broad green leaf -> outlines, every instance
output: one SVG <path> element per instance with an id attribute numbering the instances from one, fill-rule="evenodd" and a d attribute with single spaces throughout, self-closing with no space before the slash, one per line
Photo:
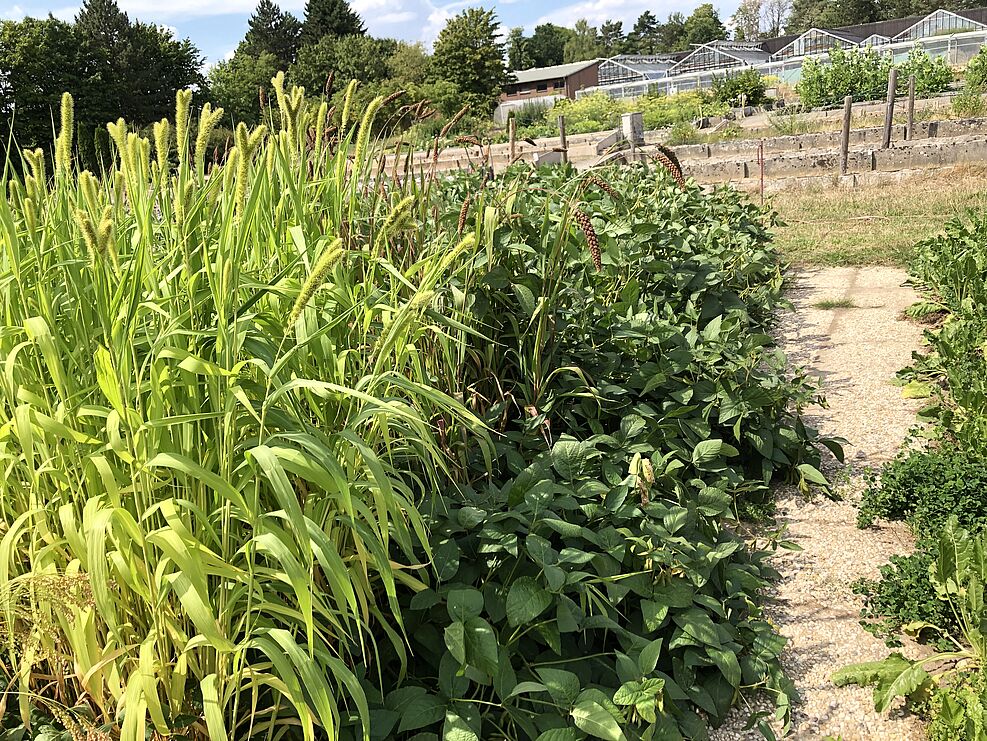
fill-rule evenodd
<path id="1" fill-rule="evenodd" d="M 448 709 L 445 716 L 445 720 L 442 733 L 442 741 L 480 741 L 479 737 L 465 720 L 456 713 Z"/>
<path id="2" fill-rule="evenodd" d="M 562 728 L 558 729 L 551 729 L 542 733 L 537 737 L 536 741 L 577 741 L 576 732 L 569 728 Z"/>
<path id="3" fill-rule="evenodd" d="M 582 472 L 588 460 L 588 450 L 586 444 L 572 440 L 563 439 L 556 442 L 551 451 L 552 466 L 562 478 L 571 480 L 577 478 Z"/>
<path id="4" fill-rule="evenodd" d="M 520 577 L 512 585 L 507 596 L 506 605 L 508 622 L 512 626 L 517 626 L 531 622 L 549 607 L 552 601 L 551 595 L 531 577 Z"/>
<path id="5" fill-rule="evenodd" d="M 570 708 L 575 702 L 580 690 L 580 681 L 576 674 L 566 670 L 544 667 L 539 667 L 535 669 L 543 684 L 547 687 L 552 699 L 563 708 Z"/>
<path id="6" fill-rule="evenodd" d="M 709 463 L 722 458 L 736 457 L 740 452 L 734 447 L 721 440 L 705 440 L 698 443 L 693 450 L 692 461 L 695 465 L 700 465 Z"/>
<path id="7" fill-rule="evenodd" d="M 443 702 L 436 696 L 425 693 L 419 693 L 409 699 L 399 710 L 401 714 L 398 728 L 399 732 L 411 731 L 437 723 L 445 717 L 446 710 Z"/>
<path id="8" fill-rule="evenodd" d="M 452 620 L 465 622 L 471 618 L 477 617 L 482 613 L 484 604 L 483 596 L 477 589 L 452 589 L 447 596 L 447 610 Z"/>
<path id="9" fill-rule="evenodd" d="M 828 482 L 820 471 L 813 466 L 805 463 L 798 466 L 798 470 L 806 481 L 821 486 L 828 486 Z"/>
<path id="10" fill-rule="evenodd" d="M 496 675 L 498 671 L 499 647 L 495 633 L 487 621 L 478 617 L 473 617 L 466 622 L 465 629 L 466 662 L 474 666 L 490 676 Z"/>
<path id="11" fill-rule="evenodd" d="M 446 646 L 450 653 L 460 665 L 466 664 L 466 628 L 464 623 L 460 621 L 455 621 L 444 628 L 444 641 Z"/>
<path id="12" fill-rule="evenodd" d="M 595 738 L 604 739 L 608 741 L 626 741 L 626 737 L 614 717 L 600 704 L 591 700 L 582 700 L 572 709 L 571 714 L 575 725 L 581 730 Z"/>

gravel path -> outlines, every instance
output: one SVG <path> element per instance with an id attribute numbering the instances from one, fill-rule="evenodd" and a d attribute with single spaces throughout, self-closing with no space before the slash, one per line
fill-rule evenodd
<path id="1" fill-rule="evenodd" d="M 915 420 L 916 404 L 903 399 L 899 388 L 890 384 L 896 371 L 910 362 L 911 352 L 921 346 L 921 328 L 898 317 L 917 298 L 912 290 L 902 286 L 906 274 L 891 267 L 809 269 L 799 273 L 789 294 L 796 308 L 784 317 L 778 338 L 794 364 L 802 365 L 821 378 L 829 407 L 809 409 L 809 422 L 823 433 L 848 438 L 845 467 L 831 458 L 824 463 L 824 471 L 846 500 L 838 502 L 819 496 L 806 501 L 792 489 L 779 492 L 778 519 L 804 551 L 777 556 L 775 564 L 783 577 L 769 596 L 768 614 L 789 640 L 782 662 L 802 697 L 794 711 L 791 738 L 908 741 L 925 738 L 920 721 L 895 710 L 885 717 L 874 713 L 870 688 L 836 688 L 828 679 L 835 670 L 848 663 L 883 659 L 889 653 L 883 642 L 863 630 L 859 624 L 860 597 L 852 593 L 851 584 L 860 577 L 874 577 L 890 555 L 910 550 L 912 541 L 906 528 L 897 523 L 884 523 L 864 531 L 856 529 L 856 501 L 861 490 L 863 470 L 892 458 Z M 732 716 L 712 737 L 719 740 L 761 738 L 755 731 L 742 731 L 750 707 Z M 815 306 L 819 301 L 849 299 L 854 308 L 823 309 Z"/>

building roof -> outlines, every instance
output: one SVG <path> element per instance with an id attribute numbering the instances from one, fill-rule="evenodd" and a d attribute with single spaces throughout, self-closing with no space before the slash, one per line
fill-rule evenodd
<path id="1" fill-rule="evenodd" d="M 622 66 L 631 72 L 639 74 L 642 78 L 647 79 L 664 76 L 665 72 L 676 62 L 671 56 L 647 55 L 618 55 L 603 61 Z"/>
<path id="2" fill-rule="evenodd" d="M 810 40 L 814 37 L 825 36 L 841 41 L 850 46 L 858 46 L 863 42 L 864 38 L 849 33 L 845 31 L 818 27 L 812 27 L 794 39 L 790 43 L 774 52 L 773 55 L 777 57 L 803 56 L 807 53 L 805 40 Z"/>
<path id="3" fill-rule="evenodd" d="M 770 56 L 761 46 L 759 42 L 713 41 L 704 44 L 696 45 L 688 55 L 679 61 L 671 68 L 670 73 L 674 74 L 684 71 L 702 70 L 725 66 L 737 66 L 730 64 L 725 65 L 715 60 L 722 58 L 732 60 L 740 65 L 756 65 L 767 61 Z"/>
<path id="4" fill-rule="evenodd" d="M 553 66 L 514 71 L 514 83 L 529 83 L 568 77 L 590 67 L 597 65 L 604 60 L 598 59 Z"/>

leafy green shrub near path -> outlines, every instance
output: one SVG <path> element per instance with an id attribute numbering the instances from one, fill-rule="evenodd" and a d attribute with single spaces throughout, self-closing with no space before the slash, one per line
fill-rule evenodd
<path id="1" fill-rule="evenodd" d="M 905 626 L 920 624 L 935 625 L 938 631 L 914 630 L 915 635 L 941 646 L 949 646 L 948 636 L 959 636 L 958 624 L 949 604 L 939 598 L 929 578 L 929 569 L 935 559 L 934 544 L 925 540 L 912 554 L 891 556 L 889 563 L 881 567 L 879 579 L 861 579 L 854 583 L 853 591 L 864 596 L 865 603 L 861 614 L 863 627 L 892 646 L 901 645 L 900 637 Z"/>
<path id="2" fill-rule="evenodd" d="M 979 86 L 982 90 L 987 84 L 987 47 L 981 47 L 977 54 L 968 62 L 963 75 L 966 85 Z"/>
<path id="3" fill-rule="evenodd" d="M 984 95 L 987 90 L 987 48 L 981 47 L 977 54 L 968 62 L 963 75 L 964 85 L 960 94 L 953 99 L 952 104 L 953 111 L 959 116 L 968 117 L 981 117 L 987 110 L 987 100 Z"/>
<path id="4" fill-rule="evenodd" d="M 877 518 L 908 521 L 919 538 L 936 535 L 950 516 L 956 516 L 961 526 L 976 529 L 987 523 L 987 461 L 982 456 L 952 445 L 909 453 L 882 467 L 879 479 L 871 482 L 863 497 L 858 516 L 858 525 L 866 528 Z"/>
<path id="5" fill-rule="evenodd" d="M 897 630 L 921 634 L 949 651 L 918 662 L 894 653 L 884 661 L 852 666 L 833 676 L 835 681 L 875 685 L 875 706 L 882 711 L 899 695 L 930 719 L 930 738 L 964 741 L 982 741 L 987 727 L 986 665 L 987 657 L 987 604 L 983 601 L 987 574 L 987 464 L 985 438 L 987 431 L 987 302 L 987 217 L 972 214 L 948 223 L 942 235 L 918 244 L 911 273 L 925 300 L 910 310 L 913 315 L 937 313 L 941 323 L 926 332 L 929 350 L 900 374 L 913 390 L 926 391 L 933 399 L 921 415 L 933 423 L 929 436 L 935 441 L 928 450 L 909 453 L 885 466 L 864 497 L 859 523 L 867 525 L 877 516 L 908 520 L 919 539 L 918 550 L 911 556 L 893 559 L 879 581 L 858 585 L 867 597 L 864 615 L 876 632 L 890 639 Z"/>
<path id="6" fill-rule="evenodd" d="M 800 79 L 796 86 L 802 105 L 809 108 L 841 104 L 846 96 L 851 96 L 854 101 L 876 100 L 886 97 L 889 73 L 894 64 L 892 55 L 880 52 L 873 48 L 845 50 L 834 46 L 825 62 L 815 58 L 807 58 L 803 65 Z M 909 75 L 916 75 L 916 95 L 927 96 L 943 92 L 952 80 L 952 72 L 945 59 L 932 57 L 919 46 L 910 51 L 907 59 L 898 65 L 898 92 L 905 88 Z"/>

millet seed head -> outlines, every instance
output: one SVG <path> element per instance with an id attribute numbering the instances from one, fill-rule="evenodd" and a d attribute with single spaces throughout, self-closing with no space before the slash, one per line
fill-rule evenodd
<path id="1" fill-rule="evenodd" d="M 573 217 L 586 238 L 591 257 L 595 268 L 598 271 L 602 270 L 602 255 L 599 240 L 591 221 L 590 217 L 577 206 L 573 212 Z"/>

